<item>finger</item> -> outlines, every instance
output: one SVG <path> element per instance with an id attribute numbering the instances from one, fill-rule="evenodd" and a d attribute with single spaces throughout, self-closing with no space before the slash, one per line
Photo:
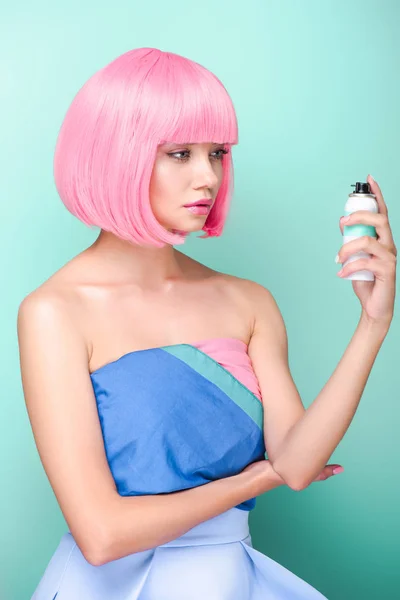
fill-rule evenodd
<path id="1" fill-rule="evenodd" d="M 337 262 L 344 263 L 349 257 L 358 252 L 362 251 L 385 261 L 391 261 L 394 255 L 387 247 L 380 243 L 377 239 L 370 236 L 362 236 L 344 244 L 343 244 L 338 253 L 338 258 Z"/>
<path id="2" fill-rule="evenodd" d="M 369 176 L 368 174 L 367 181 L 370 185 L 371 189 L 371 191 L 376 197 L 376 198 L 378 205 L 379 212 L 387 216 L 388 214 L 388 209 L 383 197 L 383 195 L 379 185 L 378 184 L 373 178 L 370 174 Z"/>
<path id="3" fill-rule="evenodd" d="M 395 257 L 393 257 L 393 262 L 383 261 L 377 258 L 355 260 L 349 263 L 338 272 L 337 275 L 342 278 L 347 276 L 360 270 L 367 270 L 372 272 L 376 278 L 382 281 L 386 281 L 393 278 L 395 271 Z"/>
<path id="4" fill-rule="evenodd" d="M 363 224 L 375 227 L 380 243 L 384 244 L 388 249 L 394 253 L 396 252 L 394 241 L 389 221 L 387 215 L 379 213 L 373 213 L 370 211 L 360 211 L 355 212 L 348 216 L 348 218 L 344 223 L 344 216 L 341 220 L 341 225 L 351 226 L 357 224 Z"/>
<path id="5" fill-rule="evenodd" d="M 340 217 L 339 221 L 339 225 L 342 235 L 344 235 L 344 226 L 349 226 L 361 223 L 369 225 L 376 227 L 375 223 L 369 222 L 372 220 L 365 216 L 363 221 L 359 220 L 358 221 L 358 217 L 361 212 L 367 212 L 369 215 L 377 213 L 372 213 L 369 211 L 356 211 L 350 215 L 344 215 Z M 357 215 L 354 217 L 351 215 Z M 378 236 L 378 231 L 377 234 Z"/>
<path id="6" fill-rule="evenodd" d="M 330 465 L 326 465 L 319 475 L 313 480 L 316 481 L 320 481 L 325 480 L 330 477 L 334 475 L 344 471 L 344 469 L 341 465 L 337 464 L 328 464 Z M 335 474 L 334 471 L 338 471 Z"/>

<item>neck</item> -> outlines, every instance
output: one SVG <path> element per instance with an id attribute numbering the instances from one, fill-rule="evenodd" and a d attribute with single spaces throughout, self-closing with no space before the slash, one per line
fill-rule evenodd
<path id="1" fill-rule="evenodd" d="M 88 249 L 89 253 L 101 260 L 102 265 L 110 271 L 113 280 L 129 280 L 136 283 L 144 288 L 161 288 L 184 276 L 180 259 L 182 253 L 174 249 L 173 245 L 167 244 L 163 248 L 136 245 L 102 229 L 97 239 Z"/>

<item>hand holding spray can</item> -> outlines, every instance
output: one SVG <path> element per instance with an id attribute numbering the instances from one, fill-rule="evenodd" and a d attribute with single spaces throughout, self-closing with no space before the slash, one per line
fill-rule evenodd
<path id="1" fill-rule="evenodd" d="M 375 195 L 371 193 L 370 183 L 358 182 L 351 187 L 355 187 L 355 191 L 349 194 L 348 199 L 344 208 L 344 215 L 346 216 L 360 210 L 365 210 L 378 213 L 378 205 Z M 368 225 L 358 224 L 343 227 L 343 245 L 357 238 L 367 235 L 376 238 L 377 235 L 375 227 Z M 367 270 L 361 270 L 342 278 L 344 279 L 366 281 L 374 281 L 375 277 L 371 271 Z M 363 251 L 360 251 L 350 256 L 343 264 L 342 267 L 353 261 L 364 258 L 370 258 L 371 255 Z"/>

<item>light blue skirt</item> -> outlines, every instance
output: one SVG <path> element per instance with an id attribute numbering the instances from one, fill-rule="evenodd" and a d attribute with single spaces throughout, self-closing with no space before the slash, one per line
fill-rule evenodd
<path id="1" fill-rule="evenodd" d="M 302 599 L 315 600 L 327 599 L 320 592 L 275 561 L 253 548 L 248 523 L 249 512 L 235 507 L 193 528 L 179 538 L 155 548 L 132 554 L 100 566 L 94 566 L 86 561 L 70 532 L 64 534 L 31 600 L 126 600 L 298 600 Z"/>

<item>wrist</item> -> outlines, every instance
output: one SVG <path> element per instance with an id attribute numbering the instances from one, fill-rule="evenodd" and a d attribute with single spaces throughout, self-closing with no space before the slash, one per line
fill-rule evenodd
<path id="1" fill-rule="evenodd" d="M 390 327 L 393 316 L 383 319 L 375 319 L 370 317 L 363 311 L 362 311 L 359 324 L 362 327 L 372 332 L 375 332 L 385 337 Z"/>
<path id="2" fill-rule="evenodd" d="M 252 497 L 259 496 L 266 492 L 271 490 L 283 484 L 283 480 L 271 468 L 259 469 L 256 468 L 238 474 L 237 477 L 240 477 L 241 483 Z"/>
<path id="3" fill-rule="evenodd" d="M 248 498 L 257 496 L 261 493 L 259 492 L 260 484 L 260 477 L 256 474 L 249 470 L 250 471 L 241 472 L 234 476 L 233 476 L 236 481 L 236 484 L 244 491 Z"/>

